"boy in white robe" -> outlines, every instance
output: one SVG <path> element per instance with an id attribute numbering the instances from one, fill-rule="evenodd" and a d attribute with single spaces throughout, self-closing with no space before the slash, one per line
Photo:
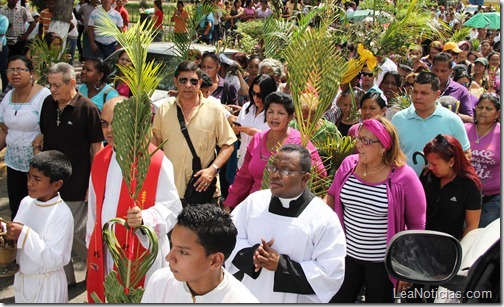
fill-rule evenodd
<path id="1" fill-rule="evenodd" d="M 170 267 L 157 270 L 148 281 L 141 303 L 258 303 L 257 299 L 234 277 L 222 267 L 224 262 L 235 246 L 237 231 L 229 215 L 222 210 L 210 204 L 188 206 L 179 214 L 177 223 L 174 227 L 170 237 L 172 248 L 166 257 Z"/>
<path id="2" fill-rule="evenodd" d="M 7 239 L 17 240 L 17 256 L 16 261 L 20 267 L 14 278 L 15 298 L 15 303 L 68 303 L 67 281 L 63 266 L 70 261 L 73 237 L 74 220 L 69 208 L 59 195 L 58 191 L 66 180 L 70 177 L 72 169 L 71 163 L 63 153 L 55 150 L 50 150 L 39 153 L 32 158 L 28 174 L 28 195 L 22 201 L 13 222 L 2 223 L 2 227 L 7 230 Z"/>
<path id="3" fill-rule="evenodd" d="M 344 278 L 344 264 L 346 252 L 346 243 L 344 234 L 337 215 L 319 198 L 314 196 L 307 188 L 311 167 L 310 151 L 299 145 L 288 144 L 281 147 L 269 167 L 270 189 L 258 191 L 250 195 L 232 211 L 231 215 L 238 230 L 238 236 L 236 246 L 226 263 L 229 272 L 235 275 L 241 274 L 243 283 L 261 303 L 327 303 L 340 288 Z"/>

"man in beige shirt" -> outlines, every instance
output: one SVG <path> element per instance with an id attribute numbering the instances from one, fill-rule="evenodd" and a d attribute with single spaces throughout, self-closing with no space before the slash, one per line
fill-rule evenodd
<path id="1" fill-rule="evenodd" d="M 180 63 L 175 71 L 174 82 L 178 91 L 178 95 L 162 104 L 157 111 L 154 118 L 152 143 L 157 146 L 166 140 L 163 146 L 164 153 L 174 165 L 175 183 L 179 196 L 184 197 L 187 184 L 192 174 L 192 161 L 193 157 L 186 140 L 182 134 L 177 115 L 177 105 L 182 109 L 190 138 L 199 157 L 203 168 L 194 175 L 198 178 L 195 185 L 197 191 L 204 191 L 208 188 L 214 177 L 218 176 L 220 168 L 226 163 L 233 151 L 233 144 L 237 139 L 223 112 L 219 106 L 208 102 L 200 91 L 201 80 L 198 75 L 198 67 L 194 62 L 185 61 Z M 213 199 L 220 197 L 220 191 L 218 187 Z M 220 146 L 220 150 L 215 158 L 216 145 Z M 220 181 L 217 180 L 217 188 Z"/>

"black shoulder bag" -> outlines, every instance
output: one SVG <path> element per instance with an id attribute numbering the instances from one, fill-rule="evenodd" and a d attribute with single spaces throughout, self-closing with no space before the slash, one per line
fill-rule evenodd
<path id="1" fill-rule="evenodd" d="M 187 204 L 196 205 L 198 204 L 211 203 L 214 193 L 216 189 L 216 183 L 217 179 L 215 176 L 212 181 L 208 187 L 205 191 L 198 192 L 194 186 L 195 182 L 197 181 L 198 177 L 194 177 L 195 173 L 202 169 L 201 161 L 196 152 L 189 135 L 185 122 L 184 116 L 180 107 L 177 104 L 177 115 L 181 129 L 181 131 L 185 138 L 193 156 L 192 163 L 192 168 L 193 172 L 189 181 L 187 184 L 186 190 L 184 195 L 184 199 Z"/>

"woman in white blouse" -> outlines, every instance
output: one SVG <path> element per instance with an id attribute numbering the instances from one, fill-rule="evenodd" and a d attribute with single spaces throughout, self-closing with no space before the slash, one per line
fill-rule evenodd
<path id="1" fill-rule="evenodd" d="M 244 104 L 240 112 L 236 121 L 239 125 L 234 124 L 233 129 L 236 133 L 240 133 L 240 137 L 241 143 L 238 152 L 239 159 L 238 162 L 238 170 L 242 166 L 247 148 L 247 146 L 254 135 L 256 133 L 264 129 L 270 128 L 266 122 L 264 110 L 264 98 L 269 94 L 277 90 L 277 86 L 275 80 L 269 75 L 264 74 L 262 75 L 258 75 L 253 81 L 249 89 L 249 96 L 252 100 Z"/>
<path id="2" fill-rule="evenodd" d="M 7 165 L 7 189 L 9 197 L 9 205 L 11 210 L 12 220 L 15 216 L 20 202 L 24 197 L 28 195 L 27 186 L 27 173 L 29 169 L 29 163 L 33 155 L 32 141 L 40 133 L 39 120 L 40 112 L 44 99 L 51 94 L 49 89 L 38 84 L 34 84 L 33 71 L 33 64 L 28 58 L 16 55 L 8 59 L 7 74 L 8 80 L 14 89 L 6 93 L 0 105 L 0 125 L 1 129 L 0 138 L 0 150 L 6 146 L 5 161 Z M 53 85 L 58 87 L 61 85 Z"/>

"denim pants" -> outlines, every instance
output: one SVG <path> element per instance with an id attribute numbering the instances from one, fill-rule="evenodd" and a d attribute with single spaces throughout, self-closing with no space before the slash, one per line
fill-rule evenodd
<path id="1" fill-rule="evenodd" d="M 501 195 L 499 194 L 487 201 L 487 202 L 483 203 L 481 213 L 480 219 L 479 228 L 483 228 L 490 224 L 492 222 L 500 217 L 501 206 L 500 203 Z"/>

